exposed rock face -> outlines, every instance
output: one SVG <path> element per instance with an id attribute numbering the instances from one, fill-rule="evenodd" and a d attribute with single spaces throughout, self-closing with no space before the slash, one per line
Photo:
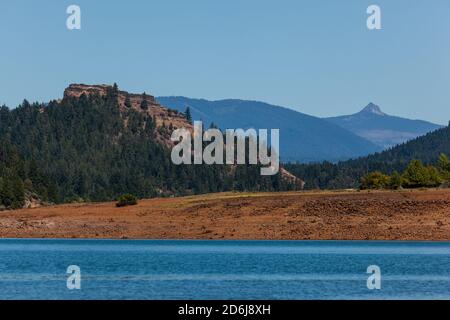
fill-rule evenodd
<path id="1" fill-rule="evenodd" d="M 388 115 L 384 113 L 379 106 L 374 104 L 375 103 L 370 103 L 359 113 L 372 113 L 381 116 L 385 116 Z"/>
<path id="2" fill-rule="evenodd" d="M 302 180 L 298 178 L 285 169 L 284 168 L 280 168 L 280 172 L 283 179 L 293 184 L 298 188 L 296 189 L 303 190 L 304 188 L 306 183 Z"/>
<path id="3" fill-rule="evenodd" d="M 27 191 L 25 193 L 25 197 L 24 208 L 37 208 L 42 206 L 46 204 L 41 200 L 37 194 Z"/>
<path id="4" fill-rule="evenodd" d="M 68 88 L 66 88 L 64 93 L 64 97 L 72 96 L 75 97 L 79 97 L 83 94 L 89 95 L 94 94 L 98 94 L 101 96 L 107 95 L 107 90 L 112 86 L 108 85 L 96 85 L 74 84 L 70 84 Z M 132 94 L 125 91 L 119 91 L 119 100 L 120 106 L 125 106 L 125 100 L 127 95 L 128 95 L 133 108 L 140 107 L 140 104 L 143 99 L 143 94 Z M 146 95 L 146 97 L 149 107 L 154 106 L 159 106 L 154 97 L 150 95 Z"/>
<path id="5" fill-rule="evenodd" d="M 141 107 L 141 103 L 144 98 L 144 94 L 134 94 L 123 91 L 119 91 L 118 100 L 120 110 L 124 112 L 128 109 L 124 104 L 128 96 L 132 109 L 151 115 L 155 122 L 157 127 L 170 127 L 174 129 L 181 128 L 185 128 L 189 130 L 193 130 L 192 125 L 188 122 L 183 114 L 175 110 L 172 110 L 158 104 L 153 95 L 146 94 L 146 98 L 148 106 L 147 110 L 143 110 Z M 68 88 L 65 89 L 64 94 L 64 98 L 71 97 L 79 97 L 83 94 L 87 95 L 92 95 L 97 94 L 101 96 L 105 96 L 110 85 L 97 85 L 75 84 L 70 84 Z M 173 143 L 170 139 L 169 135 L 160 132 L 157 139 L 166 145 L 172 145 Z"/>

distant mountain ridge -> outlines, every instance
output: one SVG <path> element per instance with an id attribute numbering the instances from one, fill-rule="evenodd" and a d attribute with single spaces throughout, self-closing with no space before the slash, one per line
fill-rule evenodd
<path id="1" fill-rule="evenodd" d="M 325 118 L 326 120 L 342 127 L 354 133 L 359 136 L 364 138 L 385 149 L 389 148 L 413 139 L 435 130 L 441 128 L 442 126 L 429 122 L 421 120 L 413 120 L 389 115 L 383 112 L 379 106 L 373 103 L 369 103 L 366 107 L 356 114 L 335 117 Z"/>
<path id="2" fill-rule="evenodd" d="M 212 122 L 222 129 L 231 128 L 280 129 L 280 155 L 282 161 L 316 162 L 325 160 L 336 161 L 367 155 L 381 150 L 379 146 L 337 125 L 325 120 L 286 108 L 257 101 L 231 99 L 216 101 L 210 101 L 203 99 L 194 99 L 183 97 L 157 97 L 156 100 L 162 105 L 183 113 L 189 106 L 193 120 L 202 120 L 207 127 Z"/>

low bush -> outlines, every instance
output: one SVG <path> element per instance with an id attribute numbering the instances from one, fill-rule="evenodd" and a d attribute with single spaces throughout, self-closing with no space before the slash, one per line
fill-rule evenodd
<path id="1" fill-rule="evenodd" d="M 365 190 L 366 189 L 382 189 L 388 187 L 390 180 L 389 176 L 382 174 L 383 173 L 376 171 L 378 172 L 373 172 L 368 174 L 361 179 L 361 189 Z"/>
<path id="2" fill-rule="evenodd" d="M 137 199 L 134 195 L 128 194 L 124 194 L 119 197 L 116 204 L 116 207 L 121 207 L 135 205 L 137 204 Z"/>

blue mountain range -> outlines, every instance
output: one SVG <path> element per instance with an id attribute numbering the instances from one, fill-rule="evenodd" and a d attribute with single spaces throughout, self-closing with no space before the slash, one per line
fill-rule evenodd
<path id="1" fill-rule="evenodd" d="M 202 120 L 206 128 L 212 123 L 223 129 L 232 128 L 253 129 L 280 129 L 280 152 L 281 160 L 285 162 L 299 162 L 306 163 L 310 162 L 329 161 L 334 162 L 362 156 L 381 151 L 387 147 L 411 139 L 440 127 L 440 126 L 422 121 L 411 120 L 385 115 L 375 104 L 370 104 L 360 112 L 355 115 L 323 119 L 309 115 L 287 108 L 256 101 L 230 99 L 215 101 L 182 97 L 157 97 L 158 102 L 164 106 L 183 112 L 189 107 L 193 120 Z"/>

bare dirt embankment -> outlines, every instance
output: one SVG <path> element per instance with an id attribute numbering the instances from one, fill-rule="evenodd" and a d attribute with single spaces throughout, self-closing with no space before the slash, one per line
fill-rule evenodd
<path id="1" fill-rule="evenodd" d="M 4 212 L 0 212 L 0 237 L 7 238 L 93 238 L 186 239 L 273 239 L 346 240 L 450 240 L 450 190 L 419 190 L 415 191 L 381 192 L 358 192 L 354 191 L 330 192 L 246 193 L 227 193 L 178 198 L 143 200 L 137 206 L 118 208 L 112 203 L 86 204 L 74 204 Z"/>

